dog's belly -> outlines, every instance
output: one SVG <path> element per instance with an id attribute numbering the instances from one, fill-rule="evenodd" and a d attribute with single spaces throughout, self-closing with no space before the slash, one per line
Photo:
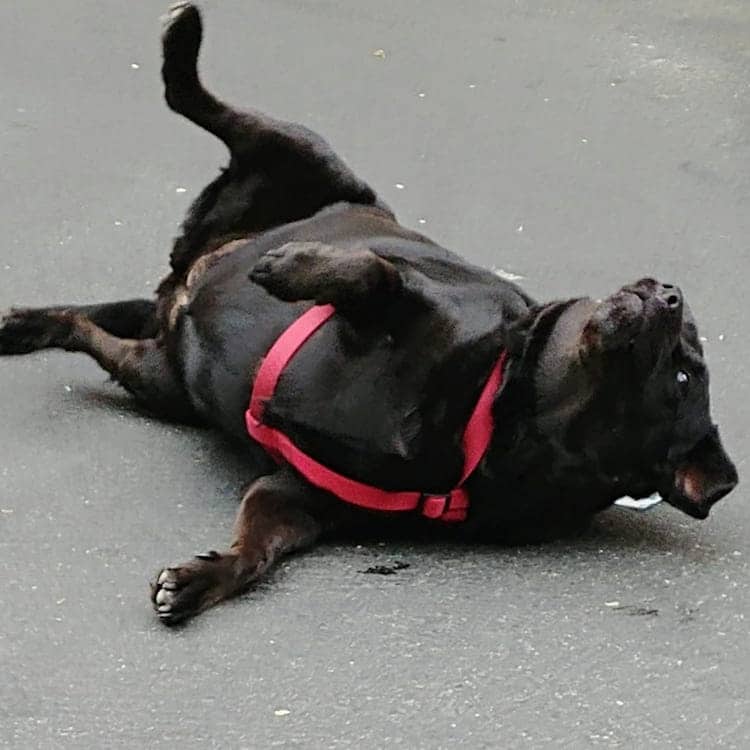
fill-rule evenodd
<path id="1" fill-rule="evenodd" d="M 341 345 L 346 336 L 346 322 L 332 319 L 297 355 L 281 378 L 275 395 L 266 408 L 268 422 L 283 429 L 301 448 L 341 473 L 391 489 L 419 487 L 428 479 L 438 488 L 449 484 L 460 470 L 459 429 L 448 420 L 435 417 L 441 400 L 433 395 L 435 358 L 421 357 L 418 351 L 397 347 L 386 332 L 376 335 L 363 352 L 346 351 Z"/>

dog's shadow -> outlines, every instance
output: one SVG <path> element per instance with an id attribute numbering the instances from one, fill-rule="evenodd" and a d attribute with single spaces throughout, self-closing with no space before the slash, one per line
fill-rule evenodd
<path id="1" fill-rule="evenodd" d="M 440 536 L 439 542 L 429 535 L 399 531 L 392 535 L 386 528 L 378 528 L 373 533 L 349 539 L 337 539 L 321 546 L 317 554 L 345 553 L 354 543 L 372 559 L 411 555 L 435 559 L 440 556 L 471 555 L 475 561 L 486 555 L 495 559 L 506 557 L 536 559 L 548 557 L 552 560 L 571 555 L 581 558 L 601 559 L 602 554 L 626 559 L 640 553 L 656 555 L 675 554 L 694 562 L 704 561 L 716 555 L 708 546 L 700 544 L 701 533 L 695 524 L 680 521 L 672 509 L 663 504 L 645 512 L 614 507 L 597 515 L 585 531 L 576 535 L 536 544 L 473 544 Z M 201 427 L 182 426 L 194 444 L 198 442 L 205 460 L 222 486 L 238 488 L 236 493 L 229 493 L 217 501 L 231 513 L 236 508 L 240 491 L 259 477 L 272 470 L 273 464 L 260 448 L 231 441 L 219 432 Z M 129 396 L 113 389 L 83 386 L 74 391 L 82 406 L 98 408 L 153 420 L 158 418 L 142 408 Z M 285 573 L 278 569 L 255 588 L 260 594 L 266 585 Z"/>
<path id="2" fill-rule="evenodd" d="M 113 388 L 88 386 L 79 386 L 74 389 L 72 394 L 78 402 L 77 407 L 90 411 L 99 409 L 110 414 L 114 412 L 138 419 L 145 419 L 158 424 L 169 425 L 185 433 L 193 444 L 199 444 L 206 463 L 214 470 L 221 486 L 237 486 L 238 492 L 259 477 L 273 469 L 273 463 L 259 448 L 248 442 L 243 444 L 231 440 L 221 433 L 209 427 L 196 425 L 165 422 L 157 415 L 142 406 L 129 395 Z M 239 494 L 230 495 L 226 499 L 227 507 L 237 507 Z"/>
<path id="3" fill-rule="evenodd" d="M 702 532 L 695 524 L 683 523 L 675 517 L 677 511 L 665 507 L 645 512 L 611 508 L 594 517 L 586 531 L 536 543 L 501 542 L 496 544 L 485 542 L 477 543 L 441 538 L 437 543 L 422 534 L 400 534 L 393 540 L 384 542 L 385 537 L 372 537 L 356 540 L 376 559 L 408 560 L 414 564 L 416 556 L 426 556 L 435 560 L 443 555 L 455 560 L 465 555 L 475 561 L 485 558 L 498 562 L 504 560 L 557 563 L 565 559 L 574 559 L 581 564 L 599 563 L 603 560 L 625 562 L 645 558 L 656 559 L 667 556 L 675 556 L 685 562 L 696 563 L 707 562 L 722 554 L 703 540 Z M 335 546 L 343 548 L 343 543 L 339 542 Z"/>

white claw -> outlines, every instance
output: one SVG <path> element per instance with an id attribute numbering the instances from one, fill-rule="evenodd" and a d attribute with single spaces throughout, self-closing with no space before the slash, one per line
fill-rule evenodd
<path id="1" fill-rule="evenodd" d="M 188 2 L 179 2 L 172 4 L 168 10 L 168 15 L 173 18 L 178 16 L 191 4 Z"/>
<path id="2" fill-rule="evenodd" d="M 190 4 L 187 2 L 179 2 L 170 6 L 167 11 L 160 17 L 160 21 L 164 24 L 169 24 L 175 20 Z"/>
<path id="3" fill-rule="evenodd" d="M 157 609 L 157 610 L 160 614 L 170 612 L 172 607 L 171 604 L 161 604 Z"/>
<path id="4" fill-rule="evenodd" d="M 162 584 L 165 582 L 169 575 L 169 569 L 164 569 L 160 574 L 157 581 L 158 584 Z"/>
<path id="5" fill-rule="evenodd" d="M 164 589 L 160 589 L 157 593 L 155 598 L 155 602 L 159 605 L 168 603 L 172 596 L 169 591 Z"/>

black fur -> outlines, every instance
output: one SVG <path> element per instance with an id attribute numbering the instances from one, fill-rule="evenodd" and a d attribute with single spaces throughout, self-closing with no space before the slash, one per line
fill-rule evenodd
<path id="1" fill-rule="evenodd" d="M 658 490 L 675 506 L 700 519 L 738 480 L 709 414 L 707 373 L 696 328 L 679 289 L 647 278 L 621 289 L 602 302 L 581 298 L 539 305 L 518 288 L 402 226 L 369 186 L 357 178 L 321 138 L 305 128 L 229 107 L 204 90 L 195 67 L 201 39 L 201 15 L 191 3 L 180 3 L 171 10 L 164 27 L 164 76 L 168 106 L 223 140 L 230 152 L 230 166 L 194 201 L 171 252 L 171 272 L 159 287 L 156 303 L 140 300 L 105 305 L 11 311 L 0 328 L 0 354 L 21 354 L 50 346 L 88 353 L 143 403 L 173 419 L 209 423 L 247 443 L 244 416 L 254 371 L 276 337 L 312 303 L 334 303 L 338 312 L 292 360 L 266 410 L 267 419 L 322 462 L 349 476 L 388 489 L 451 490 L 461 473 L 460 435 L 489 371 L 502 349 L 509 353 L 505 381 L 493 404 L 496 429 L 486 458 L 467 484 L 472 504 L 467 522 L 449 527 L 412 513 L 391 516 L 360 510 L 309 486 L 287 466 L 254 481 L 243 500 L 230 547 L 160 571 L 151 593 L 154 606 L 164 622 L 175 623 L 249 586 L 281 555 L 310 545 L 323 536 L 380 528 L 381 533 L 418 530 L 422 533 L 499 541 L 543 539 L 575 529 L 622 494 L 645 495 Z"/>

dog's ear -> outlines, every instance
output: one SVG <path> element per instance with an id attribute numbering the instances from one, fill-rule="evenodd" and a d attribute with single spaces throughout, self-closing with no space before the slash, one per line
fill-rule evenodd
<path id="1" fill-rule="evenodd" d="M 666 499 L 669 503 L 695 517 L 705 518 L 713 504 L 730 492 L 739 483 L 736 467 L 723 448 L 716 426 L 693 448 L 683 461 L 679 463 L 675 472 L 673 491 Z"/>

